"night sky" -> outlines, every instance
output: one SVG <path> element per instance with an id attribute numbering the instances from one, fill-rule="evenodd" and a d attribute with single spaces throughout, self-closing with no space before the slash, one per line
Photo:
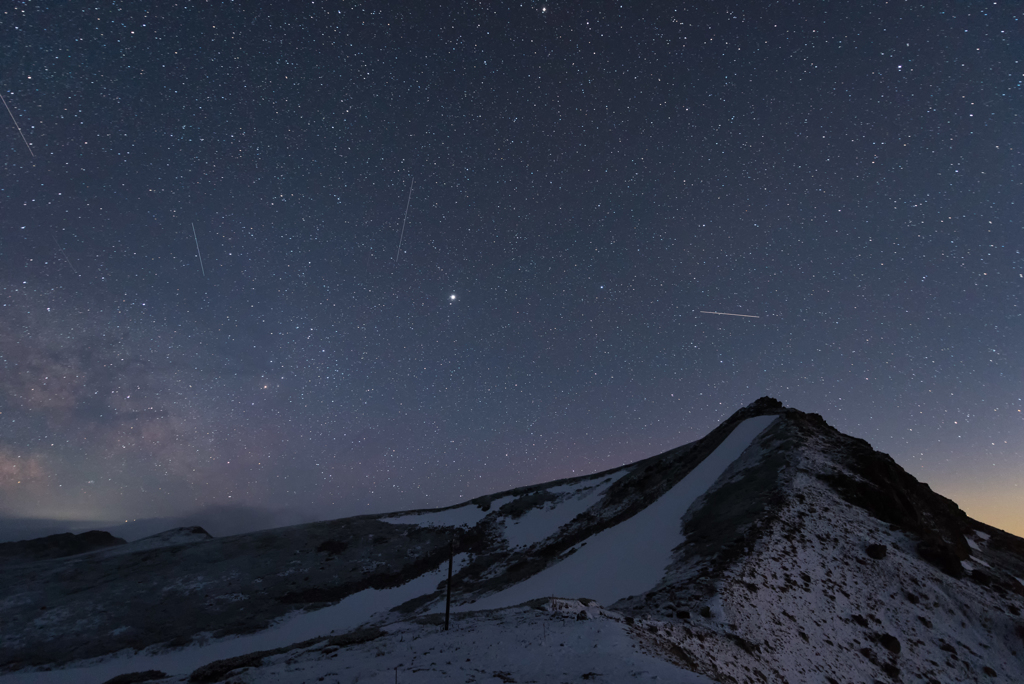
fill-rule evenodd
<path id="1" fill-rule="evenodd" d="M 0 17 L 0 90 L 11 112 L 0 111 L 0 507 L 3 516 L 78 521 L 177 516 L 209 507 L 291 511 L 313 519 L 446 505 L 501 489 L 612 468 L 699 438 L 741 406 L 768 394 L 866 440 L 981 520 L 1024 535 L 1024 166 L 1024 31 L 1020 4 L 1009 2 L 425 2 L 46 2 L 9 1 Z"/>

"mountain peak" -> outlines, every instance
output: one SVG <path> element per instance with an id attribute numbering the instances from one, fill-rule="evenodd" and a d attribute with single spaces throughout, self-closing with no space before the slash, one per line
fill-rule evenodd
<path id="1" fill-rule="evenodd" d="M 499 652 L 470 645 L 472 631 L 499 634 L 503 623 L 517 635 L 557 633 L 564 643 L 588 636 L 635 670 L 662 671 L 636 654 L 648 652 L 692 681 L 975 681 L 1024 679 L 1024 541 L 975 521 L 863 440 L 842 434 L 822 419 L 765 396 L 739 410 L 700 440 L 610 471 L 500 492 L 450 508 L 351 518 L 215 539 L 200 529 L 172 531 L 101 553 L 0 568 L 0 599 L 8 609 L 1 668 L 52 667 L 125 649 L 142 652 L 128 660 L 140 672 L 170 661 L 181 677 L 250 667 L 247 682 L 271 681 L 281 673 L 283 653 L 306 681 L 329 674 L 332 653 L 343 648 L 352 663 L 370 652 L 401 653 L 406 640 L 427 638 L 444 612 L 445 572 L 453 546 L 452 591 L 456 621 L 473 627 L 463 636 L 432 642 L 441 653 L 427 670 L 464 648 L 489 656 L 504 682 L 518 679 Z M 125 661 L 106 661 L 94 674 L 127 672 Z M 531 658 L 546 652 L 547 636 L 530 647 Z M 478 675 L 458 664 L 444 677 Z M 186 646 L 174 659 L 159 649 Z M 72 627 L 87 618 L 93 627 L 84 632 Z M 330 636 L 351 628 L 356 637 Z"/>

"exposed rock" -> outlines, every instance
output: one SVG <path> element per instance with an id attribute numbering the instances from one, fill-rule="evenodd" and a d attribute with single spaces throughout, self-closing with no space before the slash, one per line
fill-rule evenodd
<path id="1" fill-rule="evenodd" d="M 901 651 L 901 644 L 898 638 L 890 634 L 880 634 L 877 638 L 878 643 L 888 650 L 890 652 L 894 654 L 899 654 Z"/>
<path id="2" fill-rule="evenodd" d="M 2 673 L 30 667 L 44 668 L 126 649 L 183 646 L 208 634 L 215 638 L 259 632 L 291 611 L 316 609 L 364 590 L 397 587 L 447 563 L 451 539 L 464 562 L 452 575 L 453 594 L 463 626 L 494 619 L 526 639 L 549 639 L 553 623 L 578 634 L 608 632 L 600 621 L 610 620 L 637 641 L 637 652 L 653 653 L 717 681 L 908 681 L 986 681 L 988 663 L 1007 681 L 1024 680 L 1017 664 L 1024 634 L 1020 619 L 1024 544 L 1012 536 L 979 524 L 863 441 L 840 434 L 819 416 L 784 408 L 774 399 L 763 398 L 735 414 L 703 439 L 613 471 L 495 493 L 450 509 L 364 516 L 220 539 L 188 530 L 151 538 L 145 550 L 135 543 L 77 558 L 0 566 L 0 596 L 5 624 L 21 641 L 0 644 Z M 779 415 L 678 521 L 679 542 L 655 587 L 631 589 L 625 598 L 595 593 L 602 605 L 588 599 L 534 598 L 526 607 L 559 601 L 559 610 L 488 612 L 483 600 L 563 561 L 571 554 L 588 555 L 596 546 L 594 536 L 640 513 L 700 464 L 741 420 L 756 415 Z M 423 592 L 368 624 L 402 623 L 409 633 L 390 633 L 362 649 L 383 664 L 394 651 L 388 645 L 436 631 L 443 619 L 444 583 L 429 582 Z M 292 654 L 276 648 L 214 663 L 192 673 L 192 682 L 273 681 L 271 671 L 293 667 Z M 594 503 L 572 508 L 552 529 L 522 544 L 506 533 L 518 519 L 525 529 L 541 514 L 557 518 L 560 506 L 587 498 Z M 287 647 L 308 650 L 303 663 L 347 655 L 322 639 L 317 645 Z M 618 556 L 639 564 L 653 561 L 631 548 Z M 572 575 L 568 597 L 591 592 Z M 599 558 L 581 572 L 601 573 L 606 566 Z M 813 678 L 800 668 L 814 662 Z M 977 569 L 963 582 L 964 566 Z M 88 620 L 89 630 L 70 629 Z M 692 621 L 691 611 L 707 619 Z"/>
<path id="3" fill-rule="evenodd" d="M 951 577 L 961 578 L 965 575 L 961 560 L 952 545 L 939 538 L 932 537 L 923 540 L 917 546 L 917 552 L 924 559 Z"/>
<path id="4" fill-rule="evenodd" d="M 323 638 L 314 638 L 308 641 L 269 650 L 256 652 L 232 658 L 215 661 L 197 669 L 191 673 L 188 680 L 190 684 L 213 684 L 224 680 L 234 671 L 244 668 L 257 667 L 262 663 L 265 658 L 323 642 Z M 343 647 L 365 643 L 381 637 L 384 633 L 375 628 L 357 630 L 342 635 L 329 638 L 327 646 Z"/>
<path id="5" fill-rule="evenodd" d="M 887 551 L 887 547 L 883 544 L 871 544 L 866 548 L 866 552 L 869 557 L 876 560 L 880 560 L 886 557 Z"/>
<path id="6" fill-rule="evenodd" d="M 102 684 L 137 684 L 164 679 L 168 677 L 166 673 L 156 670 L 149 670 L 145 671 L 129 673 L 115 676 Z"/>
<path id="7" fill-rule="evenodd" d="M 90 531 L 78 534 L 68 533 L 52 535 L 31 540 L 4 543 L 0 544 L 0 561 L 32 561 L 70 556 L 97 550 L 127 544 L 125 540 L 114 536 L 105 531 Z"/>

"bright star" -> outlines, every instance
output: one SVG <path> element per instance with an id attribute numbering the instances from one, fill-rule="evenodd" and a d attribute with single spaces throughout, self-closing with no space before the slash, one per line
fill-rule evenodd
<path id="1" fill-rule="evenodd" d="M 455 294 L 451 294 L 450 296 L 450 300 L 452 301 L 456 300 L 456 296 Z"/>

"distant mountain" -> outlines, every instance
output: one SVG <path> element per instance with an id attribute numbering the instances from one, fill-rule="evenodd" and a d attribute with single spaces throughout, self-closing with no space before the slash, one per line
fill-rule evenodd
<path id="1" fill-rule="evenodd" d="M 200 529 L 175 530 L 146 540 L 74 557 L 0 563 L 0 682 L 99 682 L 132 672 L 132 681 L 211 682 L 403 681 L 631 681 L 658 678 L 681 682 L 1024 682 L 1024 540 L 968 518 L 953 502 L 935 493 L 862 440 L 840 434 L 821 418 L 764 398 L 740 410 L 701 440 L 612 471 L 501 492 L 446 509 L 346 518 L 213 540 Z M 448 559 L 454 549 L 452 630 L 442 632 Z"/>
<path id="2" fill-rule="evenodd" d="M 0 510 L 0 543 L 30 540 L 59 533 L 79 533 L 87 531 L 104 531 L 128 541 L 135 541 L 171 529 L 185 527 L 202 527 L 217 537 L 230 536 L 263 530 L 312 522 L 319 519 L 306 511 L 290 509 L 274 509 L 241 505 L 210 505 L 176 517 L 148 518 L 129 521 L 75 520 L 62 520 L 7 517 Z"/>
<path id="3" fill-rule="evenodd" d="M 27 562 L 71 556 L 125 544 L 125 540 L 103 531 L 90 531 L 79 534 L 67 533 L 56 534 L 36 539 L 14 542 L 0 543 L 0 563 Z"/>

